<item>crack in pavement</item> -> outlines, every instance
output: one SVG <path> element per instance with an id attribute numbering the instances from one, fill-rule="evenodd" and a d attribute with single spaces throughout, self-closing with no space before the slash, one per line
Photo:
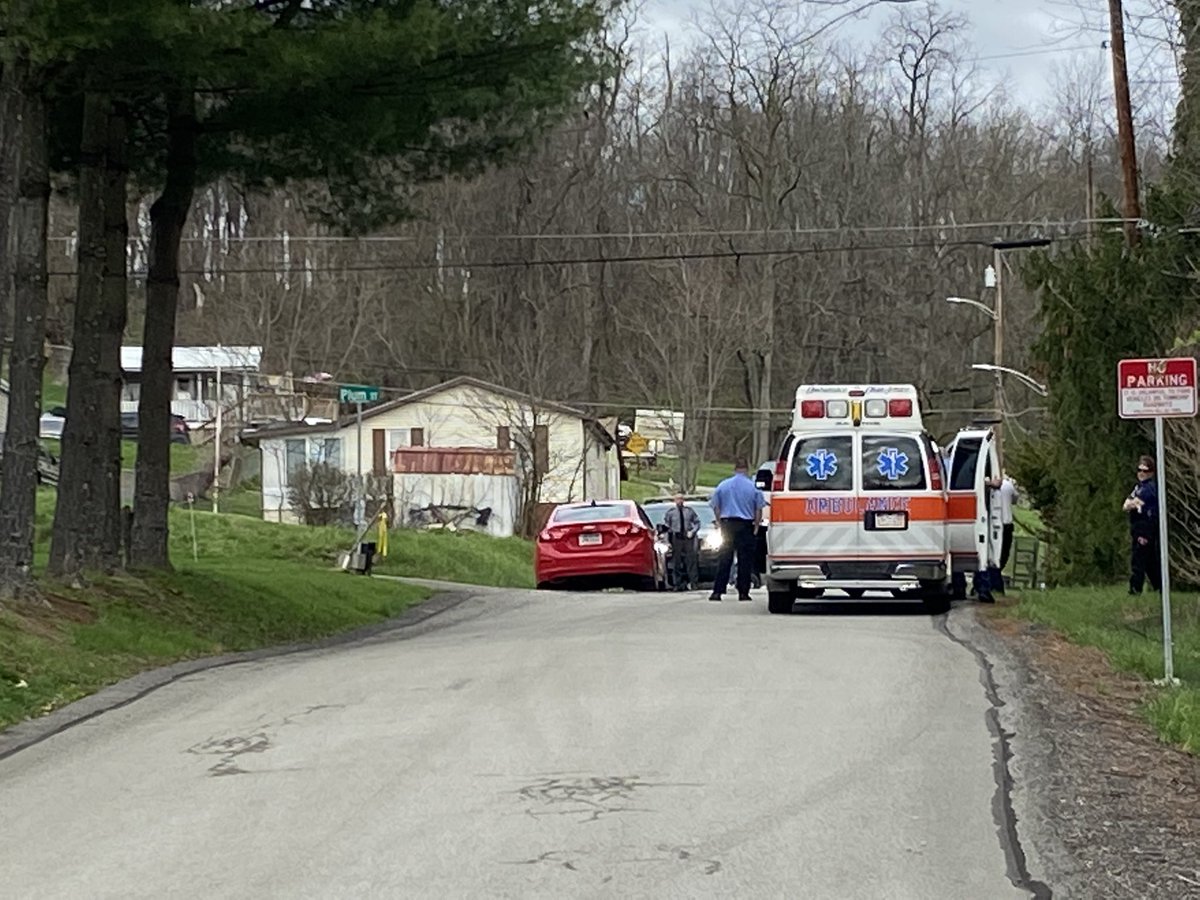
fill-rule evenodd
<path id="1" fill-rule="evenodd" d="M 251 770 L 241 768 L 236 760 L 243 755 L 265 753 L 273 747 L 271 729 L 277 731 L 284 727 L 296 724 L 298 720 L 324 710 L 346 709 L 346 704 L 319 704 L 310 706 L 299 712 L 286 715 L 277 724 L 267 723 L 263 728 L 248 735 L 236 735 L 222 738 L 212 737 L 187 749 L 187 753 L 195 755 L 215 755 L 221 758 L 207 770 L 214 777 L 231 775 L 252 774 Z"/>
<path id="2" fill-rule="evenodd" d="M 1011 740 L 1015 733 L 1005 731 L 1000 720 L 1000 709 L 1004 707 L 994 675 L 994 667 L 984 652 L 969 641 L 953 633 L 949 627 L 949 613 L 933 617 L 933 627 L 955 644 L 964 648 L 974 656 L 979 667 L 980 677 L 989 706 L 984 718 L 993 740 L 993 770 L 996 786 L 993 802 L 993 818 L 997 827 L 997 833 L 1006 862 L 1006 873 L 1010 882 L 1019 889 L 1028 891 L 1035 900 L 1051 900 L 1053 892 L 1050 886 L 1034 878 L 1028 869 L 1028 864 L 1018 831 L 1018 820 L 1012 800 L 1014 781 L 1008 765 L 1013 756 Z"/>

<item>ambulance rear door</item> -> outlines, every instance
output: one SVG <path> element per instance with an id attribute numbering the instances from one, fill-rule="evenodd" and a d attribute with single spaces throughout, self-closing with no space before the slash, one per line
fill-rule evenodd
<path id="1" fill-rule="evenodd" d="M 849 430 L 834 432 L 809 432 L 795 435 L 788 457 L 784 490 L 772 492 L 771 528 L 768 533 L 772 564 L 794 565 L 823 563 L 828 561 L 854 558 L 858 552 L 858 507 L 855 489 L 855 436 Z"/>
<path id="2" fill-rule="evenodd" d="M 939 471 L 935 474 L 930 467 L 937 468 L 938 460 L 924 456 L 929 448 L 921 433 L 876 432 L 863 430 L 860 435 L 860 477 L 861 481 L 860 554 L 863 561 L 877 558 L 892 561 L 922 561 L 939 563 L 945 561 L 945 504 Z"/>
<path id="3" fill-rule="evenodd" d="M 965 430 L 958 433 L 948 448 L 948 480 L 947 527 L 953 570 L 962 573 L 983 571 L 998 565 L 1002 534 L 998 500 L 989 482 L 1000 471 L 994 436 L 991 430 Z"/>

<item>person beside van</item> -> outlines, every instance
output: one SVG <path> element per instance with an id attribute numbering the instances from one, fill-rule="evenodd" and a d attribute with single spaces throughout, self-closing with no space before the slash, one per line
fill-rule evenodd
<path id="1" fill-rule="evenodd" d="M 1140 595 L 1147 579 L 1155 592 L 1161 590 L 1161 573 L 1159 539 L 1159 509 L 1154 460 L 1148 456 L 1142 456 L 1137 463 L 1137 482 L 1122 507 L 1129 517 L 1131 540 L 1131 570 L 1129 594 Z"/>
<path id="2" fill-rule="evenodd" d="M 1002 593 L 1006 587 L 1004 575 L 1011 554 L 1014 538 L 1014 520 L 1013 509 L 1019 498 L 1014 481 L 1005 471 L 999 482 L 997 493 L 1002 529 L 1002 539 L 999 562 L 999 567 L 1001 575 L 1000 586 Z"/>
<path id="3" fill-rule="evenodd" d="M 719 484 L 710 499 L 710 504 L 720 525 L 722 536 L 722 543 L 714 587 L 709 601 L 720 602 L 728 584 L 735 554 L 737 558 L 736 584 L 739 602 L 751 601 L 750 590 L 753 573 L 757 537 L 765 504 L 765 498 L 748 474 L 748 462 L 742 457 L 736 461 L 734 474 Z"/>

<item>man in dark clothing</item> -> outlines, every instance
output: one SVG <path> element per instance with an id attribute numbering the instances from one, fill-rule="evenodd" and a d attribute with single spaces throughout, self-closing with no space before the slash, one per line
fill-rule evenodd
<path id="1" fill-rule="evenodd" d="M 1138 596 L 1142 593 L 1144 582 L 1148 580 L 1153 590 L 1161 590 L 1161 575 L 1159 537 L 1159 509 L 1154 462 L 1149 456 L 1142 456 L 1139 460 L 1137 471 L 1137 483 L 1122 507 L 1129 514 L 1131 539 L 1131 563 L 1130 594 Z"/>
<path id="2" fill-rule="evenodd" d="M 710 600 L 720 602 L 728 584 L 735 554 L 737 558 L 737 588 L 740 602 L 751 602 L 750 591 L 754 566 L 755 547 L 765 501 L 762 493 L 748 476 L 748 463 L 742 458 L 736 462 L 734 475 L 720 482 L 710 499 L 710 504 L 721 525 L 722 543 L 716 578 Z"/>
<path id="3" fill-rule="evenodd" d="M 674 504 L 667 512 L 664 518 L 664 524 L 667 530 L 671 548 L 673 564 L 674 585 L 675 591 L 684 591 L 694 588 L 698 580 L 698 555 L 697 538 L 701 525 L 699 517 L 695 510 L 685 504 L 682 495 L 676 494 L 674 498 Z"/>

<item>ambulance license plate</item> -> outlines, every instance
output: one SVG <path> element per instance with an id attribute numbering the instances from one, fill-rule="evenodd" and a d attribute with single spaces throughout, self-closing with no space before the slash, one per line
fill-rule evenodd
<path id="1" fill-rule="evenodd" d="M 876 529 L 881 530 L 905 530 L 907 527 L 907 515 L 903 512 L 896 512 L 894 513 L 877 513 L 874 520 Z"/>

